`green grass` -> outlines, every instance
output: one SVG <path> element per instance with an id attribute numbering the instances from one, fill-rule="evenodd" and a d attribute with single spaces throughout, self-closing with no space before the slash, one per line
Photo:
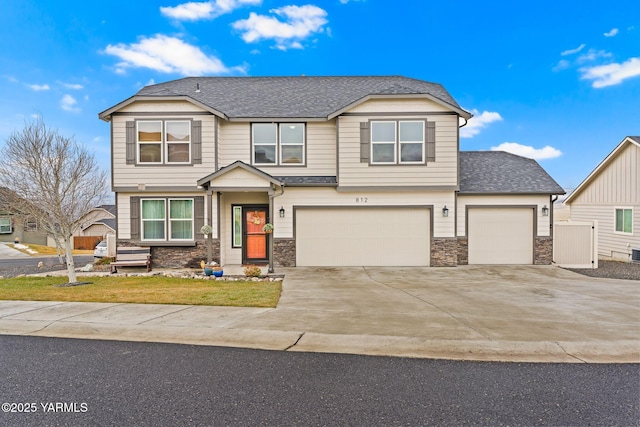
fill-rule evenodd
<path id="1" fill-rule="evenodd" d="M 68 277 L 27 277 L 0 279 L 0 300 L 62 301 L 69 302 L 147 303 L 152 304 L 174 304 L 249 307 L 276 307 L 282 290 L 281 282 L 222 281 L 174 278 L 170 277 L 144 277 L 78 276 L 78 282 L 92 282 L 87 285 L 64 287 L 54 286 L 68 283 Z"/>

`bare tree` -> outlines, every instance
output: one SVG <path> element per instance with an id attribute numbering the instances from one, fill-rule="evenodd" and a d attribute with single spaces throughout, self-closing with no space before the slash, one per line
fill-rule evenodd
<path id="1" fill-rule="evenodd" d="M 54 238 L 59 251 L 65 253 L 69 282 L 77 282 L 72 252 L 71 238 L 74 231 L 80 224 L 81 218 L 93 208 L 103 203 L 108 193 L 107 172 L 99 170 L 93 155 L 71 138 L 61 135 L 57 129 L 47 128 L 42 119 L 37 119 L 30 123 L 25 123 L 24 130 L 14 132 L 7 140 L 5 145 L 2 149 L 0 167 L 0 184 L 15 192 L 14 197 L 9 197 L 9 206 L 16 211 L 36 219 L 43 230 Z"/>

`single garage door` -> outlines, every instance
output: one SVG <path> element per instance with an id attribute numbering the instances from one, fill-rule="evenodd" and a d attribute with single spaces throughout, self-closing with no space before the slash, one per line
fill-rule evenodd
<path id="1" fill-rule="evenodd" d="M 428 266 L 430 257 L 430 211 L 425 208 L 301 208 L 296 210 L 296 262 L 298 266 Z"/>
<path id="2" fill-rule="evenodd" d="M 468 208 L 468 264 L 533 264 L 533 239 L 534 233 L 533 214 L 534 210 L 530 208 Z"/>

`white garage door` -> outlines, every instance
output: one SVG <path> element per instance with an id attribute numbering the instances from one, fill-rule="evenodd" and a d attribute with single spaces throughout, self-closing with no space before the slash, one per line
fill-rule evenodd
<path id="1" fill-rule="evenodd" d="M 528 208 L 469 208 L 468 213 L 468 264 L 533 264 L 533 237 L 534 233 L 533 218 L 534 209 Z"/>
<path id="2" fill-rule="evenodd" d="M 311 208 L 296 209 L 296 262 L 298 266 L 428 266 L 430 257 L 430 215 L 428 208 L 327 208 L 323 209 Z"/>

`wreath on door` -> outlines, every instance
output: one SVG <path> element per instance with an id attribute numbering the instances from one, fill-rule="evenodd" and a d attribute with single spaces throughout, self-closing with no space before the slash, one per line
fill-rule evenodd
<path id="1" fill-rule="evenodd" d="M 262 223 L 262 219 L 259 211 L 254 211 L 251 216 L 250 220 L 253 224 L 258 225 L 259 225 Z"/>

